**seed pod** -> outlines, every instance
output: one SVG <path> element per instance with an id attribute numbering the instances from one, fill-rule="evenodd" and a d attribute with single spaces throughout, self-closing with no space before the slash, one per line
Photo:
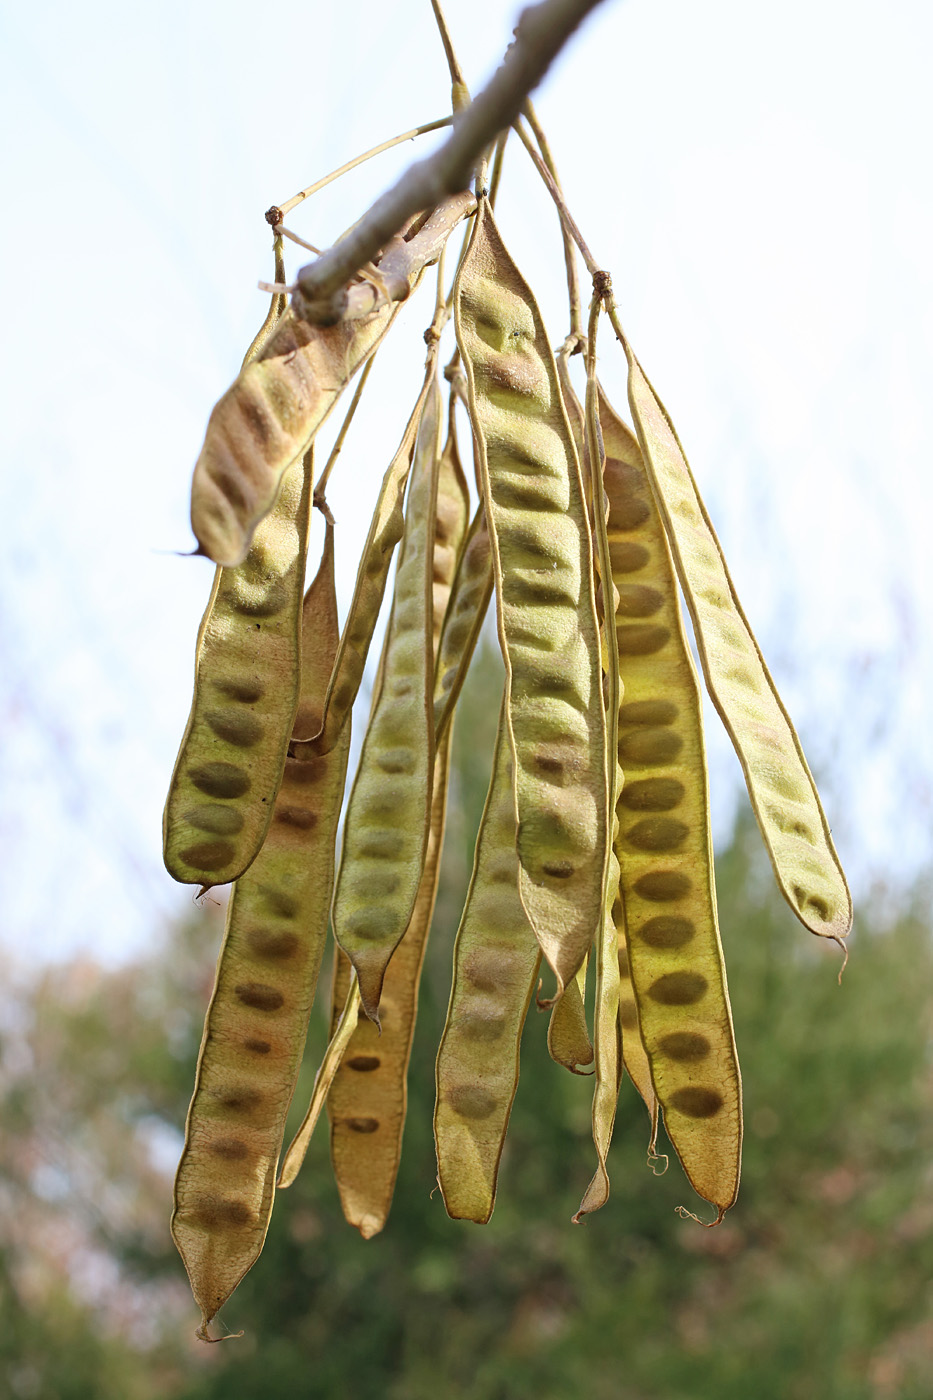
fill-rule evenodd
<path id="1" fill-rule="evenodd" d="M 250 864 L 260 848 L 268 828 L 295 719 L 299 695 L 301 602 L 307 549 L 312 480 L 311 453 L 287 473 L 275 507 L 258 528 L 246 560 L 236 568 L 218 568 L 198 637 L 192 708 L 173 773 L 163 819 L 165 866 L 175 880 L 209 887 L 236 879 Z"/>
<path id="2" fill-rule="evenodd" d="M 652 1080 L 649 1062 L 642 1039 L 635 996 L 632 986 L 625 922 L 624 906 L 620 894 L 613 909 L 613 919 L 617 936 L 617 949 L 620 979 L 619 1002 L 619 1020 L 622 1062 L 625 1070 L 648 1110 L 651 1122 L 651 1133 L 649 1141 L 649 1158 L 656 1157 L 656 1143 L 659 1120 L 659 1105 Z"/>
<path id="3" fill-rule="evenodd" d="M 476 844 L 473 873 L 455 945 L 453 982 L 447 1019 L 437 1058 L 437 1094 L 434 1122 L 439 1182 L 449 1216 L 484 1223 L 492 1215 L 499 1163 L 518 1080 L 521 1032 L 538 976 L 541 954 L 519 895 L 511 753 L 503 704 L 492 777 Z"/>
<path id="4" fill-rule="evenodd" d="M 470 525 L 454 579 L 439 646 L 435 677 L 434 708 L 435 735 L 438 743 L 449 723 L 465 679 L 487 610 L 493 587 L 493 576 L 488 533 L 486 527 L 484 510 L 481 503 Z"/>
<path id="5" fill-rule="evenodd" d="M 426 398 L 416 449 L 391 615 L 387 632 L 382 686 L 373 708 L 347 810 L 333 913 L 335 937 L 357 971 L 363 1010 L 378 1025 L 378 1005 L 386 966 L 409 924 L 422 875 L 430 825 L 434 752 L 433 713 L 433 542 L 436 507 L 440 391 L 436 383 Z"/>
<path id="6" fill-rule="evenodd" d="M 381 1230 L 387 1218 L 396 1182 L 407 1103 L 407 1075 L 415 1024 L 421 971 L 436 897 L 447 805 L 451 731 L 449 726 L 438 746 L 434 768 L 430 831 L 423 874 L 409 925 L 387 967 L 379 1008 L 381 1033 L 365 1018 L 358 1024 L 327 1098 L 331 1129 L 331 1157 L 345 1218 L 368 1239 Z M 459 458 L 451 403 L 448 438 L 439 466 L 433 561 L 433 648 L 435 655 L 467 526 L 469 498 Z M 333 995 L 334 1015 L 343 1004 L 350 976 L 350 962 L 340 953 Z"/>
<path id="7" fill-rule="evenodd" d="M 288 760 L 269 833 L 260 853 L 232 892 L 212 1000 L 207 1014 L 194 1093 L 187 1120 L 185 1145 L 177 1175 L 172 1230 L 202 1313 L 201 1334 L 261 1252 L 272 1207 L 276 1165 L 302 1052 L 325 939 L 333 880 L 335 839 L 346 772 L 349 732 L 331 754 Z M 333 529 L 328 526 L 321 567 L 305 598 L 303 625 L 302 705 L 320 711 L 338 636 L 333 564 Z"/>
<path id="8" fill-rule="evenodd" d="M 449 729 L 438 750 L 435 764 L 431 827 L 423 875 L 409 924 L 387 967 L 379 1004 L 380 1032 L 368 1018 L 361 1018 L 347 1047 L 326 1102 L 331 1125 L 331 1156 L 344 1216 L 367 1240 L 383 1229 L 389 1212 L 398 1171 L 407 1106 L 407 1075 L 416 1018 L 420 977 L 436 897 L 446 813 L 451 733 Z M 334 988 L 334 1005 L 343 1006 L 350 978 L 350 961 L 341 953 Z"/>
<path id="9" fill-rule="evenodd" d="M 852 921 L 851 899 L 816 788 L 796 734 L 740 605 L 718 541 L 670 420 L 626 341 L 625 348 L 629 363 L 629 398 L 641 448 L 695 630 L 698 651 L 708 691 L 728 731 L 743 768 L 750 798 L 782 892 L 800 921 L 814 933 L 840 941 L 849 933 Z"/>
<path id="10" fill-rule="evenodd" d="M 556 975 L 558 997 L 578 969 L 600 925 L 607 842 L 604 716 L 600 702 L 600 663 L 589 540 L 578 461 L 560 395 L 553 357 L 533 296 L 505 250 L 485 201 L 478 210 L 469 248 L 458 275 L 454 297 L 458 340 L 468 380 L 469 399 L 496 581 L 499 633 L 507 674 L 506 723 L 515 760 L 520 894 L 544 953 Z"/>
<path id="11" fill-rule="evenodd" d="M 622 1067 L 618 1019 L 619 1007 L 619 974 L 616 931 L 612 918 L 612 910 L 618 891 L 619 865 L 614 853 L 610 853 L 609 877 L 603 926 L 597 946 L 597 994 L 594 1032 L 596 1071 L 592 1115 L 593 1138 L 598 1158 L 597 1169 L 587 1188 L 578 1211 L 571 1219 L 578 1224 L 584 1216 L 602 1207 L 609 1198 L 609 1179 L 606 1163 L 614 1125 Z"/>
<path id="12" fill-rule="evenodd" d="M 564 993 L 551 1009 L 547 1039 L 548 1050 L 552 1060 L 574 1073 L 586 1073 L 577 1067 L 591 1065 L 595 1056 L 585 1015 L 584 994 L 588 958 L 583 963 L 574 978 L 567 984 Z"/>
<path id="13" fill-rule="evenodd" d="M 214 407 L 192 481 L 191 520 L 201 551 L 220 565 L 235 566 L 244 560 L 254 528 L 275 502 L 285 472 L 307 449 L 352 376 L 360 369 L 389 329 L 402 302 L 418 284 L 425 265 L 436 258 L 450 232 L 469 209 L 473 197 L 460 192 L 438 205 L 411 240 L 393 239 L 382 257 L 379 272 L 394 301 L 369 315 L 327 327 L 309 325 L 291 310 L 283 317 L 273 337 Z"/>
<path id="14" fill-rule="evenodd" d="M 430 357 L 423 384 L 397 450 L 383 479 L 358 571 L 354 593 L 342 633 L 332 676 L 328 688 L 319 732 L 308 740 L 317 752 L 326 752 L 335 744 L 351 712 L 361 684 L 371 641 L 383 600 L 393 553 L 403 533 L 405 520 L 403 504 L 415 447 L 428 396 L 434 391 L 435 361 Z"/>
<path id="15" fill-rule="evenodd" d="M 619 760 L 626 774 L 618 808 L 620 827 L 616 846 L 621 868 L 621 894 L 632 981 L 643 1040 L 667 1132 L 696 1191 L 723 1212 L 733 1203 L 738 1189 L 741 1145 L 741 1088 L 717 921 L 700 698 L 696 674 L 683 628 L 672 561 L 637 442 L 601 394 L 599 410 L 606 451 L 605 485 L 610 504 L 608 532 L 614 583 L 618 593 L 617 632 L 624 699 L 620 711 Z"/>

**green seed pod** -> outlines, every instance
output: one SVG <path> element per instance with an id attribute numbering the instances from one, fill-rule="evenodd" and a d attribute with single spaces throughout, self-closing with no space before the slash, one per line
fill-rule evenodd
<path id="1" fill-rule="evenodd" d="M 272 1208 L 276 1167 L 288 1108 L 299 1068 L 325 940 L 333 881 L 335 839 L 345 780 L 349 741 L 349 731 L 331 754 L 288 760 L 267 840 L 247 873 L 235 885 L 228 908 L 227 926 L 201 1047 L 195 1089 L 187 1120 L 185 1145 L 177 1175 L 172 1230 L 202 1313 L 201 1334 L 262 1250 Z M 333 530 L 329 525 L 321 567 L 305 598 L 303 627 L 302 706 L 319 714 L 336 647 L 338 634 L 333 562 Z"/>
<path id="2" fill-rule="evenodd" d="M 433 718 L 433 542 L 436 508 L 440 391 L 436 383 L 426 399 L 419 432 L 392 608 L 387 634 L 381 688 L 373 708 L 347 810 L 333 913 L 335 936 L 357 972 L 363 1009 L 378 1025 L 378 1005 L 386 966 L 409 924 L 422 875 L 430 825 L 434 747 Z"/>
<path id="3" fill-rule="evenodd" d="M 738 1188 L 741 1147 L 741 1087 L 717 920 L 700 692 L 682 622 L 672 560 L 636 440 L 601 395 L 599 413 L 606 450 L 605 485 L 609 501 L 608 542 L 618 603 L 616 621 L 624 698 L 619 714 L 619 760 L 626 774 L 618 805 L 619 829 L 615 845 L 622 873 L 617 925 L 627 936 L 631 979 L 643 1041 L 667 1132 L 696 1191 L 723 1212 L 734 1202 Z"/>
<path id="4" fill-rule="evenodd" d="M 453 981 L 449 1009 L 437 1059 L 437 1095 L 434 1122 L 439 1182 L 449 1216 L 484 1223 L 492 1215 L 499 1163 L 518 1080 L 521 1033 L 538 976 L 540 952 L 518 892 L 512 761 L 503 701 L 493 772 L 475 850 L 473 874 L 455 945 Z"/>
<path id="5" fill-rule="evenodd" d="M 197 640 L 194 699 L 170 785 L 163 821 L 165 867 L 176 880 L 209 887 L 236 879 L 250 864 L 264 841 L 282 774 L 299 698 L 301 602 L 307 549 L 312 480 L 311 452 L 287 473 L 274 508 L 258 527 L 245 562 L 235 568 L 218 568 Z"/>
<path id="6" fill-rule="evenodd" d="M 578 461 L 561 399 L 554 361 L 535 300 L 504 248 L 487 205 L 482 202 L 454 292 L 457 335 L 465 369 L 496 582 L 499 634 L 507 671 L 507 725 L 514 754 L 521 896 L 543 951 L 556 975 L 558 997 L 577 971 L 600 926 L 607 850 L 605 728 L 601 696 L 600 659 L 589 540 Z"/>
<path id="7" fill-rule="evenodd" d="M 781 700 L 739 602 L 718 541 L 671 421 L 626 342 L 629 365 L 629 398 L 644 459 L 692 620 L 707 688 L 731 738 L 744 771 L 749 794 L 782 893 L 801 922 L 814 933 L 840 941 L 849 933 L 852 921 L 851 897 L 832 841 L 828 823 L 796 733 Z"/>
<path id="8" fill-rule="evenodd" d="M 431 356 L 422 387 L 398 448 L 383 479 L 358 571 L 354 593 L 341 636 L 339 648 L 327 692 L 319 732 L 308 740 L 317 752 L 328 751 L 336 742 L 350 714 L 359 691 L 374 630 L 382 604 L 394 550 L 403 534 L 405 519 L 403 505 L 418 433 L 429 395 L 435 392 L 435 360 Z"/>

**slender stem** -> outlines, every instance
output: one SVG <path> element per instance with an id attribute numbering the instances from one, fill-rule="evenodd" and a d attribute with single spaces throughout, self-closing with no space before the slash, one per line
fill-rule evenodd
<path id="1" fill-rule="evenodd" d="M 505 61 L 475 100 L 457 116 L 451 135 L 433 155 L 415 163 L 388 192 L 375 203 L 351 233 L 297 275 L 302 296 L 296 310 L 308 320 L 329 325 L 344 315 L 346 284 L 362 264 L 373 259 L 414 213 L 437 206 L 445 196 L 466 189 L 480 156 L 504 128 L 514 123 L 529 92 L 541 81 L 559 51 L 588 14 L 602 0 L 544 0 L 523 10 Z"/>
<path id="2" fill-rule="evenodd" d="M 276 232 L 298 245 L 315 254 L 320 256 L 322 250 L 317 247 L 285 227 L 281 222 L 276 225 Z"/>
<path id="3" fill-rule="evenodd" d="M 280 205 L 272 205 L 265 217 L 274 227 L 294 208 L 306 199 L 354 168 L 381 153 L 397 145 L 452 124 L 452 117 L 444 117 L 409 130 L 383 142 L 342 165 Z"/>
<path id="4" fill-rule="evenodd" d="M 585 338 L 584 334 L 574 244 L 562 218 L 560 224 L 564 250 L 570 318 L 570 336 L 578 348 L 582 348 Z M 558 189 L 562 190 L 551 150 L 532 103 L 529 98 L 523 106 L 523 114 L 530 127 L 539 147 L 542 158 Z"/>
<path id="5" fill-rule="evenodd" d="M 270 338 L 281 317 L 287 308 L 287 298 L 285 292 L 278 289 L 284 283 L 285 273 L 283 242 L 280 232 L 276 231 L 273 241 L 274 255 L 274 281 L 278 285 L 272 294 L 272 299 L 266 317 L 250 345 L 242 361 L 243 367 L 258 356 Z"/>
<path id="6" fill-rule="evenodd" d="M 346 436 L 355 414 L 368 378 L 376 357 L 375 351 L 367 361 L 361 373 L 341 428 L 333 445 L 327 462 L 313 493 L 313 503 L 329 520 L 330 514 L 326 502 L 326 490 L 329 479 L 343 446 Z"/>
<path id="7" fill-rule="evenodd" d="M 452 110 L 455 115 L 469 104 L 470 96 L 466 81 L 455 52 L 445 17 L 440 4 L 440 0 L 431 0 L 432 6 L 442 43 L 445 50 L 452 86 Z"/>
<path id="8" fill-rule="evenodd" d="M 556 205 L 567 232 L 579 249 L 589 273 L 594 277 L 600 270 L 599 265 L 594 258 L 567 206 L 562 194 L 519 119 L 513 125 Z"/>
<path id="9" fill-rule="evenodd" d="M 490 206 L 494 208 L 500 185 L 506 145 L 508 138 L 509 130 L 507 129 L 499 135 L 496 145 L 489 187 L 489 198 Z"/>

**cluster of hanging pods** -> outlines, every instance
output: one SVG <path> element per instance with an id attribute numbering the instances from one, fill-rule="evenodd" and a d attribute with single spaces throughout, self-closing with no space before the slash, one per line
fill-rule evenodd
<path id="1" fill-rule="evenodd" d="M 464 216 L 473 224 L 449 298 L 438 292 L 422 390 L 379 490 L 348 616 L 339 625 L 334 586 L 334 526 L 314 470 L 314 435 L 353 375 L 368 363 L 399 312 L 398 299 L 329 327 L 308 324 L 279 294 L 236 382 L 214 409 L 193 482 L 192 519 L 201 550 L 219 565 L 198 638 L 195 695 L 165 808 L 165 863 L 175 879 L 205 887 L 234 882 L 177 1180 L 173 1231 L 206 1327 L 261 1252 L 276 1189 L 294 1180 L 322 1106 L 328 1106 L 334 1169 L 346 1218 L 368 1239 L 386 1223 L 400 1154 L 418 983 L 437 887 L 457 700 L 492 597 L 506 674 L 492 774 L 467 897 L 453 943 L 452 996 L 437 1059 L 435 1133 L 440 1190 L 451 1217 L 488 1221 L 516 1081 L 523 1021 L 539 988 L 549 993 L 551 1055 L 572 1070 L 594 1063 L 593 1132 L 597 1165 L 576 1219 L 607 1201 L 607 1158 L 622 1073 L 627 1071 L 649 1111 L 652 1153 L 660 1119 L 692 1185 L 723 1216 L 738 1192 L 742 1127 L 740 1079 L 717 922 L 700 692 L 679 602 L 686 599 L 706 685 L 735 745 L 780 889 L 811 931 L 841 942 L 851 927 L 851 902 L 811 774 L 732 586 L 719 545 L 671 423 L 620 328 L 605 278 L 597 288 L 589 327 L 586 404 L 577 402 L 567 369 L 571 338 L 555 358 L 533 295 L 502 242 L 488 199 L 464 194 L 446 201 L 385 249 L 373 280 L 403 279 L 412 291 Z M 300 1133 L 278 1161 L 329 928 L 337 944 L 329 1042 Z M 396 553 L 389 617 L 364 740 L 338 840 L 348 765 L 351 716 Z M 629 363 L 630 430 L 596 380 L 595 326 L 607 309 Z M 454 424 L 458 397 L 469 410 L 478 504 L 473 511 Z M 315 502 L 328 517 L 323 556 L 305 593 L 309 518 Z M 452 313 L 457 346 L 446 386 L 439 369 L 440 332 Z M 585 972 L 592 956 L 596 997 L 588 1015 Z"/>

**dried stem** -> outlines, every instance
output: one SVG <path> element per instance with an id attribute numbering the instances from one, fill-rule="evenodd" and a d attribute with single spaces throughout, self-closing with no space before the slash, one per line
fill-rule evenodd
<path id="1" fill-rule="evenodd" d="M 556 205 L 566 231 L 580 251 L 588 271 L 592 277 L 596 276 L 600 269 L 583 237 L 565 202 L 563 195 L 520 120 L 515 120 L 514 128 L 538 171 Z"/>
<path id="2" fill-rule="evenodd" d="M 325 516 L 333 524 L 326 500 L 326 490 L 330 477 L 343 446 L 347 434 L 354 417 L 369 375 L 376 358 L 377 351 L 370 356 L 361 373 L 342 425 L 333 445 L 326 464 L 313 493 L 313 503 Z"/>
<path id="3" fill-rule="evenodd" d="M 577 349 L 582 349 L 585 340 L 577 274 L 576 257 L 573 240 L 562 218 L 560 222 L 564 250 L 570 318 L 570 337 Z M 523 105 L 523 114 L 528 123 L 537 142 L 543 160 L 558 189 L 562 190 L 551 150 L 530 99 Z"/>
<path id="4" fill-rule="evenodd" d="M 435 154 L 414 164 L 389 191 L 374 204 L 356 227 L 318 260 L 300 270 L 298 280 L 301 295 L 295 299 L 295 313 L 313 322 L 331 324 L 346 315 L 346 284 L 363 264 L 374 259 L 414 213 L 436 207 L 446 196 L 466 189 L 480 156 L 504 128 L 514 123 L 528 94 L 541 81 L 554 58 L 585 17 L 602 0 L 545 0 L 523 11 L 504 62 L 478 97 L 457 118 L 451 135 Z"/>
<path id="5" fill-rule="evenodd" d="M 354 168 L 381 153 L 397 145 L 452 124 L 452 117 L 445 117 L 409 130 L 383 142 L 349 161 L 320 179 L 280 205 L 274 205 L 266 212 L 266 220 L 275 227 L 294 208 L 306 199 Z"/>
<path id="6" fill-rule="evenodd" d="M 277 285 L 273 292 L 271 303 L 265 319 L 249 347 L 242 362 L 244 366 L 257 357 L 271 336 L 279 320 L 287 307 L 287 300 L 285 292 L 279 289 L 285 278 L 285 271 L 283 241 L 281 234 L 278 230 L 273 238 L 274 260 L 274 280 Z"/>

